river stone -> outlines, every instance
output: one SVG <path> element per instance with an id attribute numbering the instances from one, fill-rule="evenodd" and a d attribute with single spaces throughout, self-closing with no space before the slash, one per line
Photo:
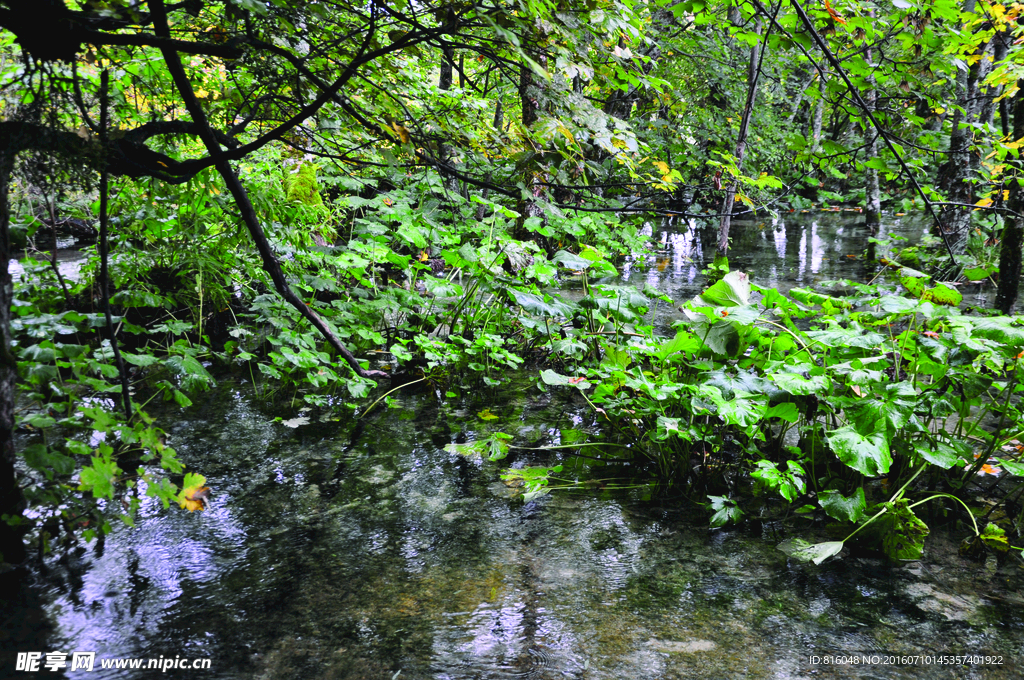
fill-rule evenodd
<path id="1" fill-rule="evenodd" d="M 716 642 L 705 640 L 671 641 L 652 639 L 647 644 L 658 651 L 668 653 L 686 653 L 691 654 L 701 652 L 713 651 L 716 647 Z"/>

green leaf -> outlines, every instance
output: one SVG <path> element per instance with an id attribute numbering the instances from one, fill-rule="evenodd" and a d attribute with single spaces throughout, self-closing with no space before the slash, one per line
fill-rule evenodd
<path id="1" fill-rule="evenodd" d="M 594 265 L 594 261 L 584 258 L 564 250 L 560 250 L 552 257 L 552 261 L 557 262 L 570 269 L 580 271 L 585 270 Z"/>
<path id="2" fill-rule="evenodd" d="M 685 352 L 693 353 L 700 348 L 700 342 L 694 335 L 685 330 L 679 330 L 674 338 L 664 343 L 655 350 L 654 356 L 663 361 L 667 359 L 674 354 Z"/>
<path id="3" fill-rule="evenodd" d="M 861 434 L 851 424 L 828 433 L 827 439 L 833 451 L 843 463 L 869 477 L 888 473 L 892 460 L 887 439 L 884 432 L 875 432 L 867 436 Z"/>
<path id="4" fill-rule="evenodd" d="M 963 465 L 964 461 L 954 448 L 948 444 L 940 441 L 933 445 L 929 442 L 925 442 L 915 443 L 914 448 L 916 453 L 926 461 L 943 469 L 949 469 L 957 465 Z"/>
<path id="5" fill-rule="evenodd" d="M 500 475 L 501 479 L 513 484 L 522 483 L 525 489 L 523 497 L 524 502 L 529 502 L 541 495 L 547 494 L 550 475 L 562 471 L 562 465 L 552 467 L 534 466 L 522 468 L 509 469 Z"/>
<path id="6" fill-rule="evenodd" d="M 795 373 L 781 371 L 776 373 L 772 373 L 770 377 L 780 389 L 795 396 L 803 395 L 818 394 L 825 392 L 829 389 L 830 382 L 828 378 L 823 375 L 813 376 L 807 378 Z"/>
<path id="7" fill-rule="evenodd" d="M 924 541 L 929 533 L 929 529 L 926 524 L 917 517 L 909 507 L 907 499 L 901 499 L 885 506 L 890 510 L 878 519 L 882 533 L 882 548 L 884 553 L 892 559 L 897 560 L 912 560 L 919 559 L 923 553 Z"/>
<path id="8" fill-rule="evenodd" d="M 744 513 L 737 505 L 736 502 L 726 497 L 714 496 L 708 496 L 712 508 L 715 512 L 710 521 L 711 528 L 718 528 L 723 526 L 730 522 L 738 522 L 742 517 Z"/>
<path id="9" fill-rule="evenodd" d="M 707 347 L 717 354 L 729 357 L 735 356 L 739 350 L 739 334 L 734 325 L 728 322 L 723 321 L 713 324 L 709 329 L 703 323 L 697 328 L 699 335 Z"/>
<path id="10" fill-rule="evenodd" d="M 857 522 L 863 518 L 867 505 L 863 487 L 858 487 L 854 495 L 848 498 L 833 490 L 824 490 L 818 494 L 819 503 L 829 516 L 840 521 Z"/>
<path id="11" fill-rule="evenodd" d="M 91 491 L 96 499 L 104 497 L 113 499 L 114 493 L 114 483 L 121 471 L 107 453 L 102 457 L 92 457 L 92 465 L 82 468 L 80 475 L 80 483 L 79 490 Z"/>
<path id="12" fill-rule="evenodd" d="M 571 317 L 573 312 L 571 306 L 548 295 L 529 293 L 512 289 L 508 291 L 520 307 L 532 313 L 544 316 L 555 317 Z"/>
<path id="13" fill-rule="evenodd" d="M 747 397 L 741 398 L 737 398 L 719 403 L 717 411 L 719 416 L 729 425 L 736 425 L 745 428 L 755 425 L 761 421 L 767 409 L 766 397 Z"/>
<path id="14" fill-rule="evenodd" d="M 571 378 L 561 375 L 550 369 L 546 369 L 540 372 L 541 379 L 545 384 L 558 386 L 571 385 L 583 390 L 588 388 L 592 385 L 584 379 L 580 378 Z"/>
<path id="15" fill-rule="evenodd" d="M 1019 462 L 1000 460 L 999 465 L 1013 476 L 1024 477 L 1024 464 Z"/>
<path id="16" fill-rule="evenodd" d="M 841 298 L 837 298 L 800 288 L 795 288 L 789 291 L 789 295 L 794 299 L 804 304 L 822 306 L 829 305 L 836 309 L 850 308 L 852 306 L 850 302 Z"/>
<path id="17" fill-rule="evenodd" d="M 128 352 L 121 352 L 122 356 L 125 362 L 136 366 L 145 367 L 152 365 L 159 362 L 159 359 L 151 355 L 145 354 L 139 355 Z"/>
<path id="18" fill-rule="evenodd" d="M 986 278 L 999 269 L 997 268 L 992 269 L 986 268 L 966 268 L 963 273 L 965 277 L 970 281 L 978 281 Z"/>
<path id="19" fill-rule="evenodd" d="M 921 296 L 922 300 L 934 302 L 934 303 L 949 306 L 957 306 L 962 302 L 963 296 L 959 291 L 944 284 L 940 283 L 935 286 L 925 291 Z"/>
<path id="20" fill-rule="evenodd" d="M 727 274 L 719 281 L 700 294 L 700 298 L 713 306 L 722 306 L 729 307 L 748 304 L 751 290 L 750 280 L 746 273 L 733 271 Z"/>
<path id="21" fill-rule="evenodd" d="M 1004 529 L 993 523 L 989 523 L 981 533 L 980 538 L 988 547 L 998 552 L 1007 552 L 1010 546 Z"/>
<path id="22" fill-rule="evenodd" d="M 75 463 L 74 459 L 53 450 L 42 444 L 34 444 L 28 446 L 21 452 L 26 464 L 35 469 L 46 473 L 47 477 L 52 479 L 51 471 L 59 475 L 69 475 L 75 470 Z"/>
<path id="23" fill-rule="evenodd" d="M 764 415 L 764 418 L 776 417 L 791 423 L 796 422 L 799 418 L 799 411 L 795 403 L 789 402 L 777 404 L 767 409 Z"/>
<path id="24" fill-rule="evenodd" d="M 803 562 L 812 562 L 818 566 L 825 560 L 840 553 L 844 546 L 844 542 L 840 541 L 825 542 L 816 544 L 812 544 L 802 539 L 796 538 L 783 541 L 776 548 L 791 557 Z"/>

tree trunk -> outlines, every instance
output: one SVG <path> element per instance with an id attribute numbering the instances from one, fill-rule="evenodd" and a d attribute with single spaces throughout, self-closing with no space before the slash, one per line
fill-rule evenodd
<path id="1" fill-rule="evenodd" d="M 737 170 L 741 170 L 746 147 L 746 143 L 750 119 L 756 98 L 757 84 L 763 56 L 760 42 L 756 42 L 750 49 L 750 57 L 748 69 L 748 91 L 734 154 Z M 728 250 L 728 240 L 732 213 L 739 181 L 734 178 L 728 186 L 721 210 L 721 216 L 718 239 L 718 255 L 725 255 Z M 758 16 L 753 30 L 760 36 L 761 30 L 761 20 Z"/>
<path id="2" fill-rule="evenodd" d="M 973 128 L 969 124 L 974 121 L 975 98 L 980 67 L 980 58 L 966 73 L 960 72 L 957 79 L 957 104 L 953 116 L 947 162 L 939 168 L 938 187 L 946 192 L 949 203 L 971 204 L 972 188 L 968 181 L 971 167 L 970 149 L 973 138 Z M 938 229 L 942 229 L 954 252 L 961 253 L 966 246 L 971 216 L 971 208 L 960 205 L 944 205 L 940 211 Z M 975 0 L 965 0 L 963 11 L 968 14 L 974 11 Z M 984 53 L 987 43 L 978 48 L 979 55 Z"/>
<path id="3" fill-rule="evenodd" d="M 979 113 L 979 121 L 985 125 L 991 135 L 991 126 L 993 125 L 996 106 L 995 98 L 1001 92 L 1002 88 L 998 86 L 985 87 Z M 995 68 L 1006 59 L 1008 51 L 1008 44 L 1013 40 L 1008 31 L 1002 31 L 994 36 L 992 42 L 993 59 L 991 68 Z"/>
<path id="4" fill-rule="evenodd" d="M 440 90 L 445 91 L 450 90 L 453 82 L 453 70 L 454 48 L 450 47 L 443 48 L 443 55 L 440 68 L 440 74 L 438 86 Z"/>
<path id="5" fill-rule="evenodd" d="M 823 119 L 826 102 L 825 96 L 826 92 L 826 85 L 828 77 L 828 67 L 827 63 L 823 63 L 819 75 L 819 90 L 820 96 L 815 106 L 814 114 L 812 124 L 812 145 L 811 152 L 816 153 L 820 151 Z"/>
<path id="6" fill-rule="evenodd" d="M 503 130 L 504 122 L 502 101 L 498 100 L 495 107 L 495 111 L 493 123 L 493 127 L 500 132 Z"/>
<path id="7" fill-rule="evenodd" d="M 878 172 L 877 168 L 865 167 L 865 203 L 864 210 L 865 224 L 870 238 L 876 238 L 879 232 L 880 224 L 880 189 Z M 866 149 L 866 159 L 870 161 L 878 157 L 877 133 L 870 124 L 864 123 L 864 130 Z M 872 112 L 876 109 L 877 94 L 874 88 L 875 84 L 873 76 L 868 78 L 869 87 L 865 93 L 865 102 Z M 874 261 L 876 255 L 874 242 L 869 240 L 867 250 L 868 262 Z M 869 47 L 865 52 L 864 57 L 870 70 L 874 68 L 872 51 Z M 874 13 L 869 11 L 869 17 L 873 17 Z"/>
<path id="8" fill-rule="evenodd" d="M 999 277 L 995 305 L 1003 314 L 1010 314 L 1014 307 L 1018 294 L 1022 268 L 1022 247 L 1024 247 L 1024 216 L 1024 192 L 1017 181 L 1010 181 L 1009 186 L 1008 208 L 1017 214 L 1007 214 L 1000 245 Z M 1019 89 L 1014 98 L 1014 122 L 1013 135 L 1016 140 L 1024 136 L 1024 79 L 1017 82 Z M 1024 164 L 1019 160 L 1007 161 L 1019 167 Z"/>
<path id="9" fill-rule="evenodd" d="M 791 108 L 790 114 L 787 120 L 787 128 L 793 125 L 799 112 L 804 99 L 806 90 L 813 84 L 814 74 L 812 73 L 806 80 L 798 83 L 798 89 L 795 95 L 793 104 Z"/>
<path id="10" fill-rule="evenodd" d="M 524 127 L 529 128 L 537 119 L 537 111 L 538 105 L 532 71 L 530 65 L 524 61 L 520 67 L 520 78 L 518 90 L 522 109 L 521 120 Z"/>
<path id="11" fill-rule="evenodd" d="M 19 526 L 14 526 L 1 518 L 5 516 L 16 521 L 20 520 L 26 505 L 15 471 L 14 428 L 14 409 L 16 390 L 16 361 L 11 353 L 11 338 L 10 325 L 13 296 L 13 282 L 8 266 L 12 254 L 9 236 L 9 183 L 14 161 L 13 154 L 3 148 L 0 152 L 0 563 L 18 564 L 26 558 L 26 551 L 23 543 L 24 529 Z"/>

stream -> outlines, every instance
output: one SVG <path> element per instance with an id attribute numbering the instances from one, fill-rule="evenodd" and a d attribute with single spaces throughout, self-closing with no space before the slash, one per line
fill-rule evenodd
<path id="1" fill-rule="evenodd" d="M 899 564 L 848 552 L 819 566 L 795 563 L 774 548 L 792 525 L 764 523 L 749 529 L 709 530 L 706 515 L 685 503 L 650 499 L 648 489 L 556 492 L 527 503 L 498 477 L 504 467 L 563 462 L 567 478 L 629 477 L 622 467 L 599 468 L 563 453 L 525 452 L 495 464 L 444 452 L 444 445 L 504 430 L 522 447 L 560 443 L 570 430 L 596 432 L 599 425 L 591 409 L 570 390 L 539 391 L 535 373 L 524 373 L 497 387 L 440 402 L 433 390 L 401 390 L 391 408 L 379 408 L 360 421 L 342 412 L 274 411 L 248 384 L 226 379 L 182 414 L 158 418 L 186 466 L 205 475 L 215 497 L 208 511 L 189 514 L 146 498 L 135 530 L 119 524 L 104 542 L 48 558 L 43 572 L 1 574 L 0 677 L 145 678 L 287 678 L 403 680 L 778 678 L 1020 678 L 1024 672 L 1024 569 L 1015 557 L 974 562 L 959 558 L 955 549 L 968 530 L 954 526 L 933 528 L 923 560 Z M 731 266 L 749 272 L 755 284 L 784 290 L 826 279 L 863 279 L 862 252 L 866 237 L 858 214 L 792 215 L 785 224 L 740 222 Z M 650 235 L 660 249 L 652 259 L 628 261 L 622 279 L 638 286 L 649 282 L 679 302 L 700 292 L 713 234 L 659 226 Z M 15 671 L 17 652 L 96 652 L 94 670 Z M 163 659 L 210 659 L 209 670 L 100 668 L 102 659 Z M 887 226 L 915 242 L 927 225 L 909 218 Z M 659 328 L 673 321 L 672 308 L 660 311 Z M 483 408 L 498 416 L 495 422 L 477 417 Z"/>

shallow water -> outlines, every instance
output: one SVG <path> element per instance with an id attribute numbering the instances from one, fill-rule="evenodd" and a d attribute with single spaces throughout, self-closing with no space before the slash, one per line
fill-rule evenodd
<path id="1" fill-rule="evenodd" d="M 731 230 L 730 268 L 749 273 L 753 284 L 786 292 L 795 287 L 810 287 L 823 281 L 847 279 L 866 282 L 876 275 L 877 267 L 864 261 L 869 236 L 862 214 L 850 211 L 790 213 L 758 220 L 734 220 Z M 654 248 L 654 255 L 628 259 L 621 280 L 642 289 L 648 283 L 671 297 L 678 304 L 701 292 L 708 284 L 701 272 L 715 257 L 717 234 L 716 227 L 701 227 L 692 222 L 647 224 L 645 232 Z M 921 216 L 890 216 L 885 216 L 880 237 L 892 238 L 893 250 L 916 244 L 929 232 L 930 222 Z M 963 304 L 989 306 L 994 294 L 986 284 L 969 284 L 960 288 L 965 300 Z M 658 305 L 653 317 L 654 325 L 663 332 L 681 316 L 675 306 Z"/>
<path id="2" fill-rule="evenodd" d="M 753 532 L 708 530 L 706 516 L 679 502 L 646 500 L 643 491 L 558 492 L 525 505 L 498 477 L 503 467 L 564 461 L 566 477 L 629 477 L 629 468 L 593 469 L 567 458 L 532 451 L 495 464 L 446 453 L 443 445 L 500 430 L 514 434 L 517 446 L 557 444 L 566 429 L 597 431 L 590 409 L 568 390 L 540 391 L 528 377 L 496 391 L 482 390 L 439 406 L 437 393 L 410 389 L 397 393 L 396 408 L 379 410 L 360 422 L 348 416 L 271 411 L 245 386 L 226 381 L 165 428 L 188 468 L 204 473 L 216 497 L 209 511 L 190 514 L 147 502 L 135 531 L 119 525 L 104 543 L 47 563 L 29 582 L 7 575 L 0 591 L 4 624 L 0 629 L 0 677 L 30 677 L 13 670 L 17 651 L 96 651 L 96 670 L 65 673 L 78 679 L 155 677 L 380 679 L 629 678 L 1021 678 L 1024 643 L 1024 570 L 1011 559 L 974 563 L 956 557 L 956 545 L 968 532 L 957 527 L 933 528 L 923 561 L 897 565 L 854 554 L 817 566 L 792 563 L 773 547 L 786 536 L 782 526 L 765 524 Z M 837 272 L 855 265 L 802 246 L 796 259 L 778 259 L 762 280 L 802 285 L 809 277 L 854 278 Z M 155 658 L 210 658 L 210 670 L 99 670 L 100 660 L 124 657 Z M 628 277 L 652 276 L 678 300 L 692 284 L 682 262 L 660 269 L 657 261 L 628 271 Z M 891 655 L 961 655 L 1001 656 L 1003 665 L 884 665 Z M 820 226 L 794 228 L 794 235 L 824 250 L 840 238 Z M 850 654 L 878 663 L 833 666 L 811 660 Z M 476 416 L 485 407 L 500 417 L 491 424 Z M 676 258 L 684 246 L 671 246 L 665 257 Z"/>

